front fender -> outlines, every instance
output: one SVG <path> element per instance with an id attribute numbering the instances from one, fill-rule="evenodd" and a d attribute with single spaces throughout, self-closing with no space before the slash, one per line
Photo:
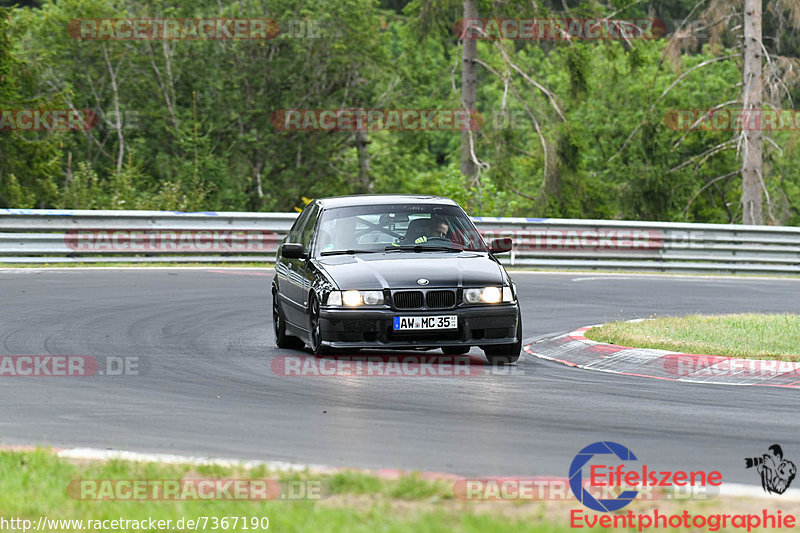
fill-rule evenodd
<path id="1" fill-rule="evenodd" d="M 338 288 L 328 274 L 326 273 L 315 264 L 312 261 L 309 266 L 313 273 L 313 279 L 310 290 L 309 299 L 313 293 L 320 305 L 325 303 L 327 299 L 327 295 L 333 290 L 338 290 Z"/>

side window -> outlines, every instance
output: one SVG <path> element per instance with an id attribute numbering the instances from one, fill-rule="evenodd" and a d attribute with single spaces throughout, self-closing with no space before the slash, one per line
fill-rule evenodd
<path id="1" fill-rule="evenodd" d="M 287 242 L 300 242 L 300 237 L 312 212 L 315 208 L 315 206 L 311 206 L 303 210 L 303 211 L 295 221 L 287 236 Z"/>
<path id="2" fill-rule="evenodd" d="M 299 241 L 307 251 L 308 249 L 309 251 L 319 213 L 319 209 L 317 205 L 312 207 L 312 208 L 303 228 L 299 231 Z"/>

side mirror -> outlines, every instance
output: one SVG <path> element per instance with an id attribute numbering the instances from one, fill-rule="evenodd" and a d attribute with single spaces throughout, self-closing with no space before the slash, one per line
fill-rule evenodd
<path id="1" fill-rule="evenodd" d="M 281 253 L 282 257 L 290 259 L 307 259 L 308 253 L 304 248 L 302 244 L 288 242 L 281 245 Z"/>
<path id="2" fill-rule="evenodd" d="M 512 238 L 499 238 L 491 240 L 490 249 L 490 253 L 505 253 L 511 251 L 513 244 Z"/>

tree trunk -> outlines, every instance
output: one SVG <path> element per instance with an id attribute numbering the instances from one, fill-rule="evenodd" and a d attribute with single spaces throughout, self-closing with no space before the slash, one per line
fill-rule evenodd
<path id="1" fill-rule="evenodd" d="M 744 149 L 742 153 L 742 192 L 743 224 L 762 224 L 762 189 L 763 185 L 762 164 L 762 136 L 760 115 L 743 121 Z M 744 0 L 744 53 L 743 76 L 743 98 L 745 111 L 759 114 L 762 107 L 762 9 L 761 0 Z"/>
<path id="2" fill-rule="evenodd" d="M 374 186 L 374 182 L 370 170 L 369 140 L 366 130 L 362 129 L 357 129 L 355 133 L 355 142 L 357 150 L 357 155 L 359 168 L 358 187 L 360 193 L 369 194 L 373 192 Z"/>
<path id="3" fill-rule="evenodd" d="M 108 55 L 107 48 L 103 45 L 103 54 L 108 69 L 111 85 L 113 97 L 114 109 L 116 118 L 115 127 L 119 145 L 116 166 L 116 173 L 120 175 L 122 168 L 124 159 L 125 147 L 125 141 L 123 131 L 119 97 L 119 89 L 117 79 L 117 73 L 112 66 L 111 62 Z"/>
<path id="4" fill-rule="evenodd" d="M 462 110 L 476 111 L 477 91 L 477 66 L 476 62 L 477 56 L 477 38 L 466 38 L 466 33 L 462 41 L 463 45 L 461 88 Z M 470 131 L 462 131 L 461 146 L 461 172 L 463 176 L 471 179 L 475 177 L 477 170 L 471 154 L 470 139 Z M 467 27 L 470 19 L 478 19 L 476 0 L 464 0 L 463 7 L 463 16 L 465 20 L 465 27 Z"/>
<path id="5" fill-rule="evenodd" d="M 262 170 L 264 165 L 264 161 L 259 161 L 253 166 L 254 174 L 256 181 L 256 189 L 259 200 L 263 200 L 264 195 L 263 191 L 262 180 Z"/>

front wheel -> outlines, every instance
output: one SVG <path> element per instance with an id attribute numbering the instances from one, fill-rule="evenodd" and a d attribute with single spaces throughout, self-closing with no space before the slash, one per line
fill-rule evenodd
<path id="1" fill-rule="evenodd" d="M 309 338 L 309 346 L 313 354 L 317 356 L 321 356 L 330 353 L 330 349 L 322 344 L 320 322 L 320 309 L 318 301 L 316 297 L 312 295 L 310 303 L 310 314 L 309 321 L 310 325 Z"/>
<path id="2" fill-rule="evenodd" d="M 284 316 L 278 301 L 278 295 L 276 291 L 273 291 L 272 295 L 273 299 L 272 311 L 273 317 L 273 325 L 275 337 L 275 340 L 277 347 L 285 349 L 302 348 L 303 344 L 298 337 L 291 336 L 286 334 L 286 325 Z"/>
<path id="3" fill-rule="evenodd" d="M 488 362 L 494 366 L 500 366 L 514 363 L 519 359 L 522 346 L 522 326 L 521 311 L 518 311 L 517 324 L 515 342 L 511 344 L 488 346 L 482 347 Z"/>

